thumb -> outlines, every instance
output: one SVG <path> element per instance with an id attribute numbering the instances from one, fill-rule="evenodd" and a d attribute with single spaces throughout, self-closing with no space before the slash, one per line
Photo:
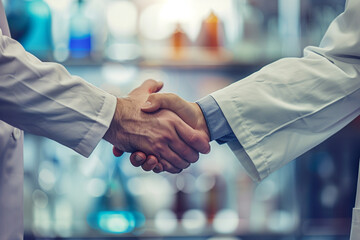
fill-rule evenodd
<path id="1" fill-rule="evenodd" d="M 176 95 L 171 93 L 159 93 L 155 94 L 150 94 L 146 102 L 142 105 L 141 110 L 144 112 L 148 112 L 148 113 L 156 111 L 160 109 L 167 109 L 176 112 L 179 110 L 182 99 Z M 186 102 L 184 100 L 183 106 Z"/>
<path id="2" fill-rule="evenodd" d="M 138 95 L 155 93 L 161 90 L 163 86 L 163 82 L 156 81 L 151 79 L 147 79 L 149 80 L 144 81 L 141 85 L 129 93 L 129 96 L 134 95 Z"/>
<path id="3" fill-rule="evenodd" d="M 141 86 L 142 88 L 143 86 L 145 90 L 146 88 L 149 94 L 159 92 L 162 88 L 164 84 L 163 83 L 163 82 L 152 80 L 154 79 L 149 79 L 145 81 Z"/>
<path id="4" fill-rule="evenodd" d="M 141 111 L 149 113 L 154 112 L 160 109 L 167 109 L 175 113 L 183 120 L 192 127 L 196 127 L 197 119 L 196 112 L 189 102 L 186 101 L 175 94 L 169 93 L 155 93 L 150 95 L 147 100 L 142 106 Z"/>

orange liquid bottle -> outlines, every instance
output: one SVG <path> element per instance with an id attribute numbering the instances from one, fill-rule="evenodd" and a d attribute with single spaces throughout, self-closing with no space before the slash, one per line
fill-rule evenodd
<path id="1" fill-rule="evenodd" d="M 216 49 L 220 46 L 219 35 L 219 20 L 217 16 L 216 16 L 214 12 L 211 12 L 209 16 L 205 19 L 204 24 L 205 35 L 204 42 L 204 46 L 207 47 L 214 49 Z"/>
<path id="2" fill-rule="evenodd" d="M 187 35 L 184 32 L 181 27 L 180 24 L 177 24 L 177 26 L 173 34 L 172 35 L 171 40 L 174 53 L 174 58 L 178 59 L 179 58 L 183 57 L 184 47 L 187 45 L 188 41 Z"/>

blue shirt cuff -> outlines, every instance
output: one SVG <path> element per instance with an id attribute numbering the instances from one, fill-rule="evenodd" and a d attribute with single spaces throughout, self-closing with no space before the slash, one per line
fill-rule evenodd
<path id="1" fill-rule="evenodd" d="M 220 144 L 228 142 L 237 140 L 237 139 L 226 119 L 218 104 L 212 96 L 209 95 L 196 102 L 201 109 L 207 124 L 208 129 L 210 134 L 210 140 L 216 140 Z"/>

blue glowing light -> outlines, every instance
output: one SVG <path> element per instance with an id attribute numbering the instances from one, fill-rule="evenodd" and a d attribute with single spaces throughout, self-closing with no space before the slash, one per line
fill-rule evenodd
<path id="1" fill-rule="evenodd" d="M 126 233 L 132 232 L 135 228 L 140 226 L 144 224 L 145 218 L 142 213 L 137 212 L 123 211 L 101 211 L 94 215 L 89 216 L 88 221 L 91 226 L 104 232 L 117 234 Z"/>

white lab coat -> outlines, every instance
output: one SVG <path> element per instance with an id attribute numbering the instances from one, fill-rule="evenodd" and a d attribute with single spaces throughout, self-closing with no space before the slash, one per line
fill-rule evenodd
<path id="1" fill-rule="evenodd" d="M 110 124 L 115 110 L 116 102 L 115 97 L 89 84 L 79 77 L 71 76 L 61 65 L 52 63 L 43 63 L 25 51 L 19 43 L 9 37 L 9 32 L 3 7 L 0 0 L 0 121 L 0 160 L 0 240 L 18 240 L 23 238 L 23 134 L 19 129 L 50 138 L 76 151 L 84 156 L 89 156 L 92 151 L 104 135 Z"/>
<path id="2" fill-rule="evenodd" d="M 299 156 L 320 143 L 344 127 L 360 114 L 360 0 L 348 0 L 344 12 L 337 17 L 330 25 L 319 47 L 306 47 L 303 58 L 285 58 L 271 64 L 246 78 L 212 94 L 223 112 L 238 140 L 230 143 L 230 147 L 242 163 L 253 180 L 260 181 L 285 164 Z M 353 216 L 360 220 L 360 216 Z"/>

